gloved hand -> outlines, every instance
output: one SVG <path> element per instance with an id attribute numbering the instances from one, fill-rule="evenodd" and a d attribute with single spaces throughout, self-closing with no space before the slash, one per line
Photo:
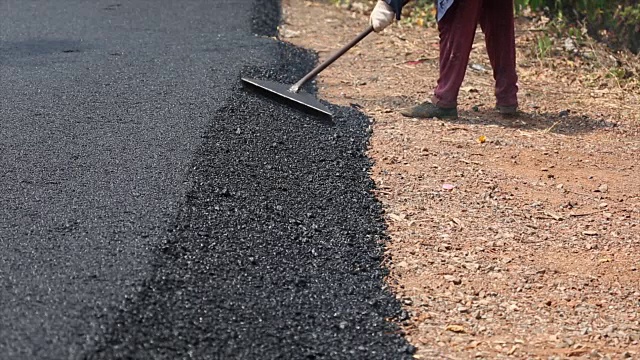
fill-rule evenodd
<path id="1" fill-rule="evenodd" d="M 383 30 L 392 23 L 395 17 L 395 13 L 389 4 L 382 0 L 379 0 L 373 10 L 370 16 L 370 23 L 373 27 L 375 32 L 379 32 Z"/>

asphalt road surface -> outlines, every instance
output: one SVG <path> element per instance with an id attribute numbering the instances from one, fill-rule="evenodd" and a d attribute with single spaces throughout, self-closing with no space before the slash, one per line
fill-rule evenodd
<path id="1" fill-rule="evenodd" d="M 279 19 L 278 0 L 131 0 L 127 1 L 45 0 L 0 0 L 0 359 L 132 359 L 409 358 L 412 349 L 385 318 L 406 316 L 384 286 L 380 258 L 384 230 L 380 206 L 370 194 L 369 161 L 364 154 L 368 138 L 368 119 L 352 109 L 338 108 L 334 126 L 243 90 L 239 81 L 241 74 L 290 82 L 311 69 L 315 56 L 272 40 Z"/>

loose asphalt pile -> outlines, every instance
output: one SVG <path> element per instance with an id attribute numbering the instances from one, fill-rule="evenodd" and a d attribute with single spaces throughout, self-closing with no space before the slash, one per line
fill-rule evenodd
<path id="1" fill-rule="evenodd" d="M 139 296 L 119 318 L 103 345 L 87 358 L 96 359 L 127 358 L 222 358 L 262 359 L 269 358 L 394 359 L 409 358 L 412 349 L 385 319 L 403 315 L 393 297 L 383 289 L 383 270 L 380 265 L 384 229 L 380 205 L 370 193 L 373 184 L 368 175 L 370 162 L 365 154 L 368 138 L 369 120 L 351 109 L 331 107 L 336 113 L 334 126 L 238 87 L 214 117 L 192 165 L 189 180 L 193 186 L 181 208 L 173 238 L 161 249 L 155 275 L 146 282 Z M 291 83 L 309 71 L 315 59 L 309 52 L 280 44 L 272 69 L 247 71 L 248 76 Z"/>
<path id="2" fill-rule="evenodd" d="M 371 163 L 365 154 L 369 133 L 369 120 L 353 109 L 331 107 L 336 113 L 334 126 L 245 90 L 236 78 L 213 114 L 205 115 L 188 93 L 171 104 L 180 111 L 186 108 L 187 118 L 203 121 L 206 126 L 187 166 L 188 170 L 177 191 L 168 189 L 168 199 L 178 196 L 176 217 L 156 220 L 156 233 L 148 233 L 135 222 L 144 217 L 136 212 L 115 229 L 103 230 L 102 250 L 89 249 L 76 254 L 89 256 L 86 261 L 128 255 L 115 265 L 114 274 L 128 273 L 112 279 L 107 272 L 68 268 L 58 271 L 88 278 L 68 277 L 57 290 L 55 282 L 30 290 L 28 280 L 38 279 L 37 274 L 23 275 L 22 283 L 9 293 L 10 303 L 24 307 L 24 316 L 33 323 L 23 324 L 19 312 L 3 310 L 2 319 L 14 322 L 2 331 L 18 339 L 12 344 L 0 341 L 0 349 L 10 349 L 14 359 L 28 353 L 34 358 L 55 358 L 76 354 L 85 359 L 243 359 L 294 358 L 397 359 L 410 358 L 413 349 L 386 319 L 406 316 L 383 284 L 384 271 L 380 265 L 384 232 L 380 205 L 370 193 L 373 184 L 367 173 Z M 292 83 L 314 65 L 315 57 L 306 51 L 265 39 L 242 39 L 253 35 L 234 34 L 239 46 L 211 50 L 250 54 L 261 52 L 260 67 L 245 68 L 242 74 Z M 84 229 L 85 216 L 47 232 L 52 238 L 40 238 L 41 246 L 31 245 L 35 264 L 52 262 L 46 251 L 54 251 L 53 261 L 60 258 L 62 250 L 74 252 L 74 244 L 47 243 L 65 234 L 76 241 L 92 242 L 92 229 Z M 279 1 L 258 0 L 253 5 L 252 30 L 262 35 L 273 36 L 279 17 Z M 50 340 L 56 321 L 66 329 L 85 322 L 75 333 Z M 37 314 L 26 314 L 38 308 L 44 315 L 44 337 L 37 339 Z M 14 219 L 15 225 L 0 227 L 2 236 L 20 235 L 20 222 Z M 151 208 L 172 203 L 160 196 L 138 205 Z M 11 266 L 30 266 L 18 260 L 3 258 L 3 270 L 10 271 Z M 63 303 L 47 305 L 46 287 Z M 30 293 L 42 300 L 18 297 Z M 134 250 L 127 244 L 135 233 Z M 235 10 L 241 12 L 245 7 L 243 1 Z M 65 264 L 76 267 L 72 257 Z M 30 231 L 38 239 L 38 227 Z M 78 299 L 68 296 L 76 289 Z M 73 182 L 63 188 L 72 191 Z M 134 176 L 129 181 L 144 181 Z M 126 259 L 137 261 L 129 266 Z M 192 134 L 199 130 L 194 124 Z"/>

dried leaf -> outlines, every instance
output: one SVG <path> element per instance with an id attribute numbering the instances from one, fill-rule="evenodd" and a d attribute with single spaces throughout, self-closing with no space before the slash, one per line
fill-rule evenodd
<path id="1" fill-rule="evenodd" d="M 447 325 L 446 330 L 449 331 L 457 333 L 466 333 L 466 329 L 463 326 L 459 325 Z"/>
<path id="2" fill-rule="evenodd" d="M 411 65 L 413 66 L 421 64 L 425 62 L 430 59 L 424 58 L 419 58 L 419 59 L 411 61 L 407 61 L 403 64 L 407 65 Z"/>
<path id="3" fill-rule="evenodd" d="M 481 143 L 485 143 L 487 139 L 486 136 L 483 135 L 481 136 L 477 139 L 478 143 L 483 144 Z"/>
<path id="4" fill-rule="evenodd" d="M 569 352 L 568 355 L 570 357 L 582 356 L 588 353 L 588 349 L 583 348 L 581 349 L 576 349 Z"/>
<path id="5" fill-rule="evenodd" d="M 393 213 L 391 213 L 390 212 L 389 217 L 392 219 L 399 222 L 404 220 L 404 217 Z"/>

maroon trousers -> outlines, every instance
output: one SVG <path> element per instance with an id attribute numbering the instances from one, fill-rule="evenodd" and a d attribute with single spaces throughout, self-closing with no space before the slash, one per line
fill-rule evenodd
<path id="1" fill-rule="evenodd" d="M 498 106 L 517 106 L 517 81 L 515 53 L 514 12 L 513 0 L 456 0 L 452 6 L 438 24 L 440 35 L 440 76 L 434 94 L 433 103 L 439 107 L 448 108 L 457 106 L 457 97 L 465 75 L 478 22 L 485 35 L 487 51 L 493 71 L 493 75 L 496 83 L 495 93 Z"/>

